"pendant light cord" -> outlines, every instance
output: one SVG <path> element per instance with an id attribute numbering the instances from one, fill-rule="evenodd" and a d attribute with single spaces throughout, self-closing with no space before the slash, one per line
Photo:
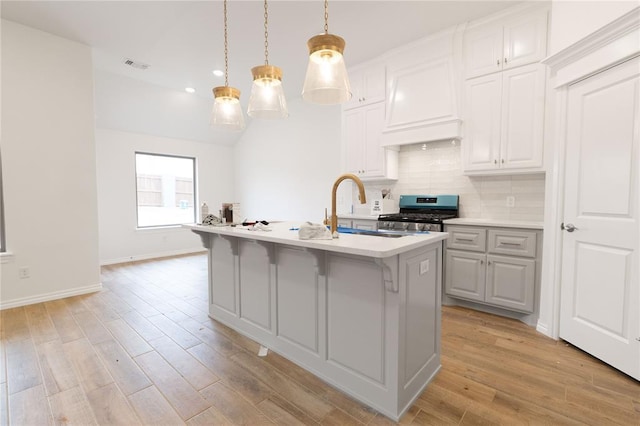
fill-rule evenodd
<path id="1" fill-rule="evenodd" d="M 265 51 L 264 49 L 265 57 L 265 65 L 269 65 L 268 56 L 268 9 L 267 0 L 265 0 L 264 3 L 264 34 L 265 38 L 264 45 Z"/>
<path id="2" fill-rule="evenodd" d="M 325 12 L 324 14 L 325 24 L 324 26 L 325 34 L 328 34 L 328 0 L 325 0 L 324 5 Z"/>
<path id="3" fill-rule="evenodd" d="M 224 0 L 223 4 L 224 24 L 224 49 L 225 71 L 225 86 L 228 86 L 228 45 L 227 22 L 227 0 Z"/>

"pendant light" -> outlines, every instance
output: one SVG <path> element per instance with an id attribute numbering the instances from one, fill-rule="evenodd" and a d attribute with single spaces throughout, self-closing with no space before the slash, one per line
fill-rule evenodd
<path id="1" fill-rule="evenodd" d="M 278 67 L 269 64 L 268 57 L 268 7 L 267 0 L 264 0 L 264 35 L 265 39 L 264 44 L 265 64 L 252 68 L 253 83 L 249 100 L 248 113 L 249 117 L 258 118 L 272 119 L 285 118 L 288 116 L 288 112 L 282 84 L 282 70 Z"/>
<path id="2" fill-rule="evenodd" d="M 225 85 L 212 88 L 215 100 L 211 117 L 211 125 L 215 127 L 231 130 L 242 130 L 244 127 L 244 119 L 240 103 L 240 90 L 228 85 L 228 45 L 227 22 L 227 0 L 224 0 L 223 4 L 224 12 L 224 48 L 225 70 Z"/>
<path id="3" fill-rule="evenodd" d="M 302 94 L 303 100 L 319 104 L 338 104 L 348 101 L 352 95 L 345 64 L 343 54 L 346 43 L 344 39 L 336 35 L 328 34 L 328 0 L 325 0 L 324 5 L 325 12 L 324 16 L 325 20 L 324 33 L 310 38 L 307 43 L 309 50 L 309 61 Z"/>

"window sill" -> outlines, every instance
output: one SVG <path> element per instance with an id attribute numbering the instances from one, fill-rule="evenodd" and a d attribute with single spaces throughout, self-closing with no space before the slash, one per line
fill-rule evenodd
<path id="1" fill-rule="evenodd" d="M 9 252 L 0 252 L 0 264 L 11 263 L 14 261 L 14 257 L 13 253 Z"/>
<path id="2" fill-rule="evenodd" d="M 163 225 L 165 226 L 143 227 L 136 227 L 135 230 L 137 232 L 154 232 L 152 231 L 160 232 L 164 232 L 168 231 L 186 229 L 179 225 Z"/>

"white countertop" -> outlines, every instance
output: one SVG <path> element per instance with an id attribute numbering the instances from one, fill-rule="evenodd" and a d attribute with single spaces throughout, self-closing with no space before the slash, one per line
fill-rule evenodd
<path id="1" fill-rule="evenodd" d="M 347 219 L 366 220 L 372 220 L 377 221 L 378 215 L 355 214 L 354 214 L 339 214 L 337 215 L 339 219 Z"/>
<path id="2" fill-rule="evenodd" d="M 542 230 L 544 226 L 543 222 L 531 221 L 520 221 L 496 219 L 463 218 L 456 218 L 452 219 L 443 220 L 444 225 L 464 225 L 487 226 L 498 227 L 513 228 L 536 229 Z"/>
<path id="3" fill-rule="evenodd" d="M 290 230 L 300 226 L 301 222 L 283 222 L 269 224 L 273 231 L 253 231 L 246 227 L 242 227 L 194 225 L 182 225 L 197 233 L 209 233 L 269 242 L 307 248 L 378 258 L 384 258 L 392 256 L 434 243 L 445 240 L 448 234 L 443 232 L 434 232 L 426 234 L 414 235 L 410 234 L 399 238 L 390 238 L 374 236 L 347 234 L 340 234 L 339 238 L 331 240 L 299 240 L 298 230 Z"/>

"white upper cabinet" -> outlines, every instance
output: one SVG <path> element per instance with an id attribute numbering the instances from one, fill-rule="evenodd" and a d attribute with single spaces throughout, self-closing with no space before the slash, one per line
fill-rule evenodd
<path id="1" fill-rule="evenodd" d="M 398 179 L 398 152 L 381 146 L 382 127 L 384 122 L 385 110 L 384 102 L 379 102 L 362 107 L 349 109 L 343 112 L 343 141 L 346 153 L 346 171 L 354 174 L 364 180 L 371 179 Z"/>
<path id="2" fill-rule="evenodd" d="M 475 27 L 466 32 L 464 45 L 465 65 L 465 73 L 467 79 L 528 64 L 538 62 L 546 56 L 548 10 L 544 8 L 508 20 L 502 23 L 490 23 Z"/>
<path id="3" fill-rule="evenodd" d="M 546 54 L 546 40 L 548 8 L 529 7 L 513 16 L 508 16 L 502 20 L 474 26 L 465 34 L 464 51 L 465 74 L 467 78 L 464 84 L 464 101 L 462 115 L 464 122 L 464 137 L 461 145 L 463 170 L 467 174 L 503 174 L 543 172 L 544 122 L 546 68 L 538 62 Z"/>
<path id="4" fill-rule="evenodd" d="M 366 66 L 357 68 L 349 71 L 349 76 L 352 92 L 352 97 L 348 102 L 344 104 L 343 108 L 348 109 L 358 107 L 385 100 L 386 86 L 386 68 L 384 63 L 373 63 Z"/>
<path id="5" fill-rule="evenodd" d="M 465 87 L 465 137 L 462 145 L 464 171 L 471 175 L 475 172 L 487 172 L 540 171 L 543 164 L 544 96 L 545 86 L 545 66 L 538 64 L 532 64 L 526 66 L 467 80 Z"/>

